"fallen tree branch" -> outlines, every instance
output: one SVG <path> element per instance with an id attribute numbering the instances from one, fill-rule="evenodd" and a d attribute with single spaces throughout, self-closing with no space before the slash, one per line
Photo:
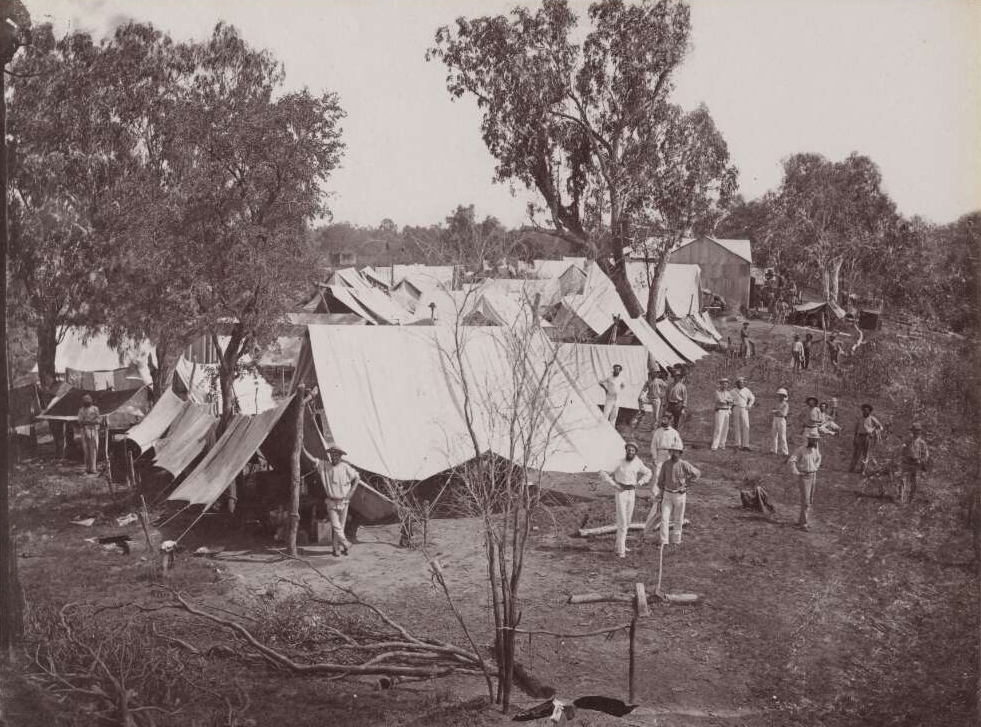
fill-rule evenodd
<path id="1" fill-rule="evenodd" d="M 578 537 L 589 537 L 593 536 L 614 534 L 617 529 L 617 525 L 606 525 L 589 528 L 579 528 L 578 533 Z M 645 530 L 645 523 L 632 523 L 628 525 L 628 530 Z"/>

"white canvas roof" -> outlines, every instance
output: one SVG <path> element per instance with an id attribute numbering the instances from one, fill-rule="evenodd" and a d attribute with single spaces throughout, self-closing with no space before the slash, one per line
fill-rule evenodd
<path id="1" fill-rule="evenodd" d="M 90 334 L 81 328 L 69 327 L 63 330 L 64 335 L 62 341 L 57 344 L 55 359 L 55 372 L 62 376 L 67 368 L 88 372 L 93 371 L 110 371 L 136 364 L 144 383 L 151 383 L 152 379 L 149 372 L 148 361 L 153 356 L 154 348 L 148 340 L 140 342 L 128 341 L 119 350 L 110 346 L 108 334 L 101 332 Z"/>
<path id="2" fill-rule="evenodd" d="M 242 414 L 253 415 L 271 408 L 275 406 L 271 385 L 257 372 L 244 372 L 233 381 L 233 393 Z M 189 393 L 190 400 L 196 404 L 211 403 L 212 397 L 211 383 L 217 375 L 218 364 L 192 364 L 182 356 L 175 366 L 175 373 Z M 220 397 L 216 397 L 215 403 L 220 413 L 221 405 Z M 227 337 L 219 337 L 219 344 L 226 344 Z"/>
<path id="3" fill-rule="evenodd" d="M 626 387 L 619 396 L 619 405 L 623 408 L 636 409 L 640 391 L 648 377 L 648 354 L 643 346 L 582 344 L 568 343 L 559 345 L 559 359 L 567 373 L 593 404 L 601 406 L 605 401 L 605 393 L 598 383 L 611 375 L 613 364 L 620 364 L 623 368 L 622 375 L 626 377 Z"/>
<path id="4" fill-rule="evenodd" d="M 526 423 L 527 402 L 532 395 L 531 382 L 539 382 L 553 347 L 541 333 L 533 334 L 533 351 L 522 366 L 515 366 L 514 333 L 503 327 L 371 327 L 311 326 L 294 381 L 318 382 L 331 438 L 348 452 L 348 459 L 359 468 L 398 480 L 419 480 L 474 459 L 475 453 L 464 414 L 463 379 L 471 394 L 474 433 L 480 450 L 508 458 L 512 443 L 508 434 L 510 416 L 517 411 L 519 424 Z M 528 447 L 517 441 L 513 459 L 522 464 L 527 449 L 529 464 L 547 471 L 580 472 L 612 468 L 622 454 L 623 440 L 557 366 L 552 368 L 539 390 L 542 398 L 543 426 L 534 428 Z M 457 355 L 462 357 L 464 380 L 457 366 Z M 455 336 L 459 335 L 464 344 L 457 349 Z M 545 428 L 553 434 L 546 442 Z"/>
<path id="5" fill-rule="evenodd" d="M 685 362 L 650 325 L 643 317 L 633 318 L 626 317 L 624 322 L 637 339 L 647 350 L 654 361 L 665 369 Z"/>
<path id="6" fill-rule="evenodd" d="M 159 398 L 147 415 L 127 432 L 126 438 L 135 443 L 141 453 L 152 447 L 154 442 L 162 437 L 164 433 L 181 411 L 185 402 L 168 387 Z"/>

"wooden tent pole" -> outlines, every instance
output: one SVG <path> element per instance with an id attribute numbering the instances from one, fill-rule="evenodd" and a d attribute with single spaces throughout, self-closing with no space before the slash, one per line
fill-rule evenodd
<path id="1" fill-rule="evenodd" d="M 293 557 L 297 557 L 297 540 L 299 521 L 301 470 L 300 464 L 303 445 L 303 432 L 305 401 L 305 393 L 302 383 L 297 389 L 295 401 L 295 433 L 294 444 L 291 459 L 291 496 L 287 547 L 289 555 Z"/>

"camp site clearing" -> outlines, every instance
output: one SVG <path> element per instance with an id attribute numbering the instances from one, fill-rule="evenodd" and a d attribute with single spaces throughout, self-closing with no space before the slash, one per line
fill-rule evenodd
<path id="1" fill-rule="evenodd" d="M 941 469 L 932 473 L 916 512 L 875 496 L 875 485 L 847 472 L 848 438 L 828 438 L 820 444 L 826 461 L 815 502 L 816 526 L 809 534 L 796 529 L 797 491 L 784 460 L 769 453 L 767 416 L 754 414 L 753 451 L 709 451 L 712 378 L 724 363 L 717 353 L 691 378 L 692 415 L 684 430 L 688 458 L 704 475 L 690 490 L 683 545 L 665 550 L 663 590 L 699 594 L 697 605 L 652 603 L 652 615 L 638 626 L 638 710 L 623 719 L 590 712 L 590 725 L 785 725 L 812 721 L 817 704 L 824 724 L 860 724 L 864 714 L 900 714 L 902 724 L 965 725 L 969 719 L 978 585 L 968 530 L 954 520 Z M 156 552 L 149 552 L 138 527 L 133 525 L 130 555 L 91 540 L 119 531 L 115 519 L 133 511 L 139 496 L 108 498 L 104 480 L 81 477 L 76 468 L 36 460 L 17 464 L 12 497 L 21 573 L 29 605 L 57 594 L 57 600 L 99 607 L 154 603 L 163 598 L 146 577 Z M 469 675 L 434 681 L 409 681 L 381 690 L 377 679 L 339 681 L 313 676 L 297 678 L 255 659 L 243 642 L 176 612 L 161 612 L 155 628 L 196 648 L 214 682 L 201 689 L 234 686 L 248 701 L 235 724 L 454 725 L 503 724 L 508 719 L 487 705 L 482 679 Z M 632 530 L 625 560 L 614 558 L 612 537 L 579 538 L 579 526 L 612 523 L 612 494 L 596 475 L 551 473 L 543 479 L 549 493 L 536 517 L 522 589 L 522 628 L 563 634 L 588 631 L 630 620 L 630 607 L 618 602 L 571 605 L 569 595 L 592 592 L 630 595 L 636 582 L 653 584 L 657 547 Z M 452 599 L 480 645 L 493 639 L 480 523 L 471 518 L 438 516 L 429 523 L 425 547 L 401 548 L 398 524 L 363 526 L 349 556 L 334 558 L 329 544 L 301 544 L 300 557 L 418 633 L 466 643 L 444 595 L 433 583 L 427 561 L 439 558 Z M 230 527 L 227 517 L 207 515 L 187 533 L 165 585 L 201 604 L 239 615 L 270 643 L 300 648 L 317 628 L 303 605 L 306 583 L 316 598 L 329 591 L 302 561 L 285 558 L 283 544 Z M 528 674 L 568 698 L 590 694 L 627 698 L 628 640 L 621 632 L 609 639 L 532 635 L 519 638 L 517 660 Z M 761 360 L 788 347 L 794 328 L 755 321 L 751 326 L 761 348 L 759 360 L 732 367 L 727 375 L 746 374 L 766 411 L 777 383 Z M 16 679 L 4 683 L 4 715 L 18 725 L 52 724 L 58 708 L 26 680 Z M 739 490 L 751 478 L 765 487 L 777 511 L 769 516 L 740 507 Z M 792 385 L 795 403 L 811 392 L 825 400 L 839 393 L 817 376 Z M 915 656 L 922 679 L 900 682 L 895 676 L 898 662 Z M 638 431 L 642 459 L 648 461 L 649 421 Z M 180 534 L 172 524 L 150 533 L 155 542 Z M 520 692 L 512 700 L 519 709 L 543 701 Z M 651 498 L 641 496 L 634 521 L 645 518 Z M 853 413 L 860 401 L 840 396 L 839 409 Z M 873 402 L 885 420 L 892 415 L 887 402 Z M 721 323 L 722 335 L 737 335 L 736 323 Z M 181 723 L 197 724 L 191 704 Z M 622 420 L 618 431 L 627 438 L 629 426 Z M 91 527 L 72 522 L 94 517 Z"/>

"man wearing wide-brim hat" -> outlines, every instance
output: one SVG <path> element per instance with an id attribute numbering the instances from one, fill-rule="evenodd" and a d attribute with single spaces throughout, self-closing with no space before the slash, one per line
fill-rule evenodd
<path id="1" fill-rule="evenodd" d="M 802 419 L 803 433 L 805 438 L 814 435 L 819 435 L 819 428 L 823 423 L 824 419 L 819 407 L 819 401 L 817 397 L 813 396 L 809 396 L 805 399 L 806 409 Z"/>
<path id="2" fill-rule="evenodd" d="M 797 525 L 806 530 L 810 529 L 809 517 L 817 482 L 816 478 L 821 464 L 822 457 L 818 448 L 819 434 L 816 432 L 808 434 L 807 443 L 794 451 L 789 460 L 793 474 L 798 476 L 799 480 L 800 502 L 800 512 Z"/>
<path id="3" fill-rule="evenodd" d="M 772 419 L 771 432 L 773 442 L 772 449 L 773 453 L 787 456 L 789 453 L 787 441 L 787 430 L 786 421 L 789 411 L 788 393 L 785 388 L 781 387 L 775 392 L 778 398 L 778 402 L 775 408 L 771 410 Z"/>
<path id="4" fill-rule="evenodd" d="M 636 496 L 636 490 L 651 480 L 652 472 L 637 456 L 639 449 L 637 443 L 629 440 L 625 445 L 625 456 L 611 473 L 600 472 L 600 476 L 615 488 L 616 528 L 616 555 L 621 558 L 626 558 L 626 537 L 632 519 Z"/>
<path id="5" fill-rule="evenodd" d="M 713 394 L 714 412 L 714 427 L 711 450 L 725 449 L 728 435 L 730 415 L 733 404 L 733 400 L 728 378 L 720 378 L 718 387 Z"/>
<path id="6" fill-rule="evenodd" d="M 338 557 L 341 553 L 347 556 L 351 544 L 344 532 L 350 499 L 355 489 L 360 483 L 360 475 L 354 467 L 342 459 L 346 452 L 335 444 L 327 447 L 328 459 L 319 459 L 304 448 L 304 453 L 314 464 L 326 493 L 326 507 L 331 526 L 333 554 Z"/>
<path id="7" fill-rule="evenodd" d="M 99 408 L 94 405 L 92 397 L 88 394 L 84 394 L 81 400 L 81 406 L 77 414 L 77 420 L 81 434 L 82 445 L 84 454 L 85 472 L 89 474 L 96 474 L 99 438 L 99 430 L 102 417 Z"/>
<path id="8" fill-rule="evenodd" d="M 921 427 L 919 423 L 913 423 L 910 427 L 910 435 L 903 444 L 902 461 L 903 475 L 906 492 L 903 499 L 910 502 L 914 499 L 917 486 L 918 473 L 926 471 L 930 455 L 928 446 L 921 435 Z"/>
<path id="9" fill-rule="evenodd" d="M 655 489 L 655 498 L 660 501 L 661 514 L 660 537 L 660 545 L 681 543 L 685 509 L 687 488 L 700 477 L 700 471 L 688 462 L 682 459 L 683 445 L 680 440 L 670 448 L 670 459 L 661 467 Z M 648 517 L 648 526 L 653 518 Z"/>

